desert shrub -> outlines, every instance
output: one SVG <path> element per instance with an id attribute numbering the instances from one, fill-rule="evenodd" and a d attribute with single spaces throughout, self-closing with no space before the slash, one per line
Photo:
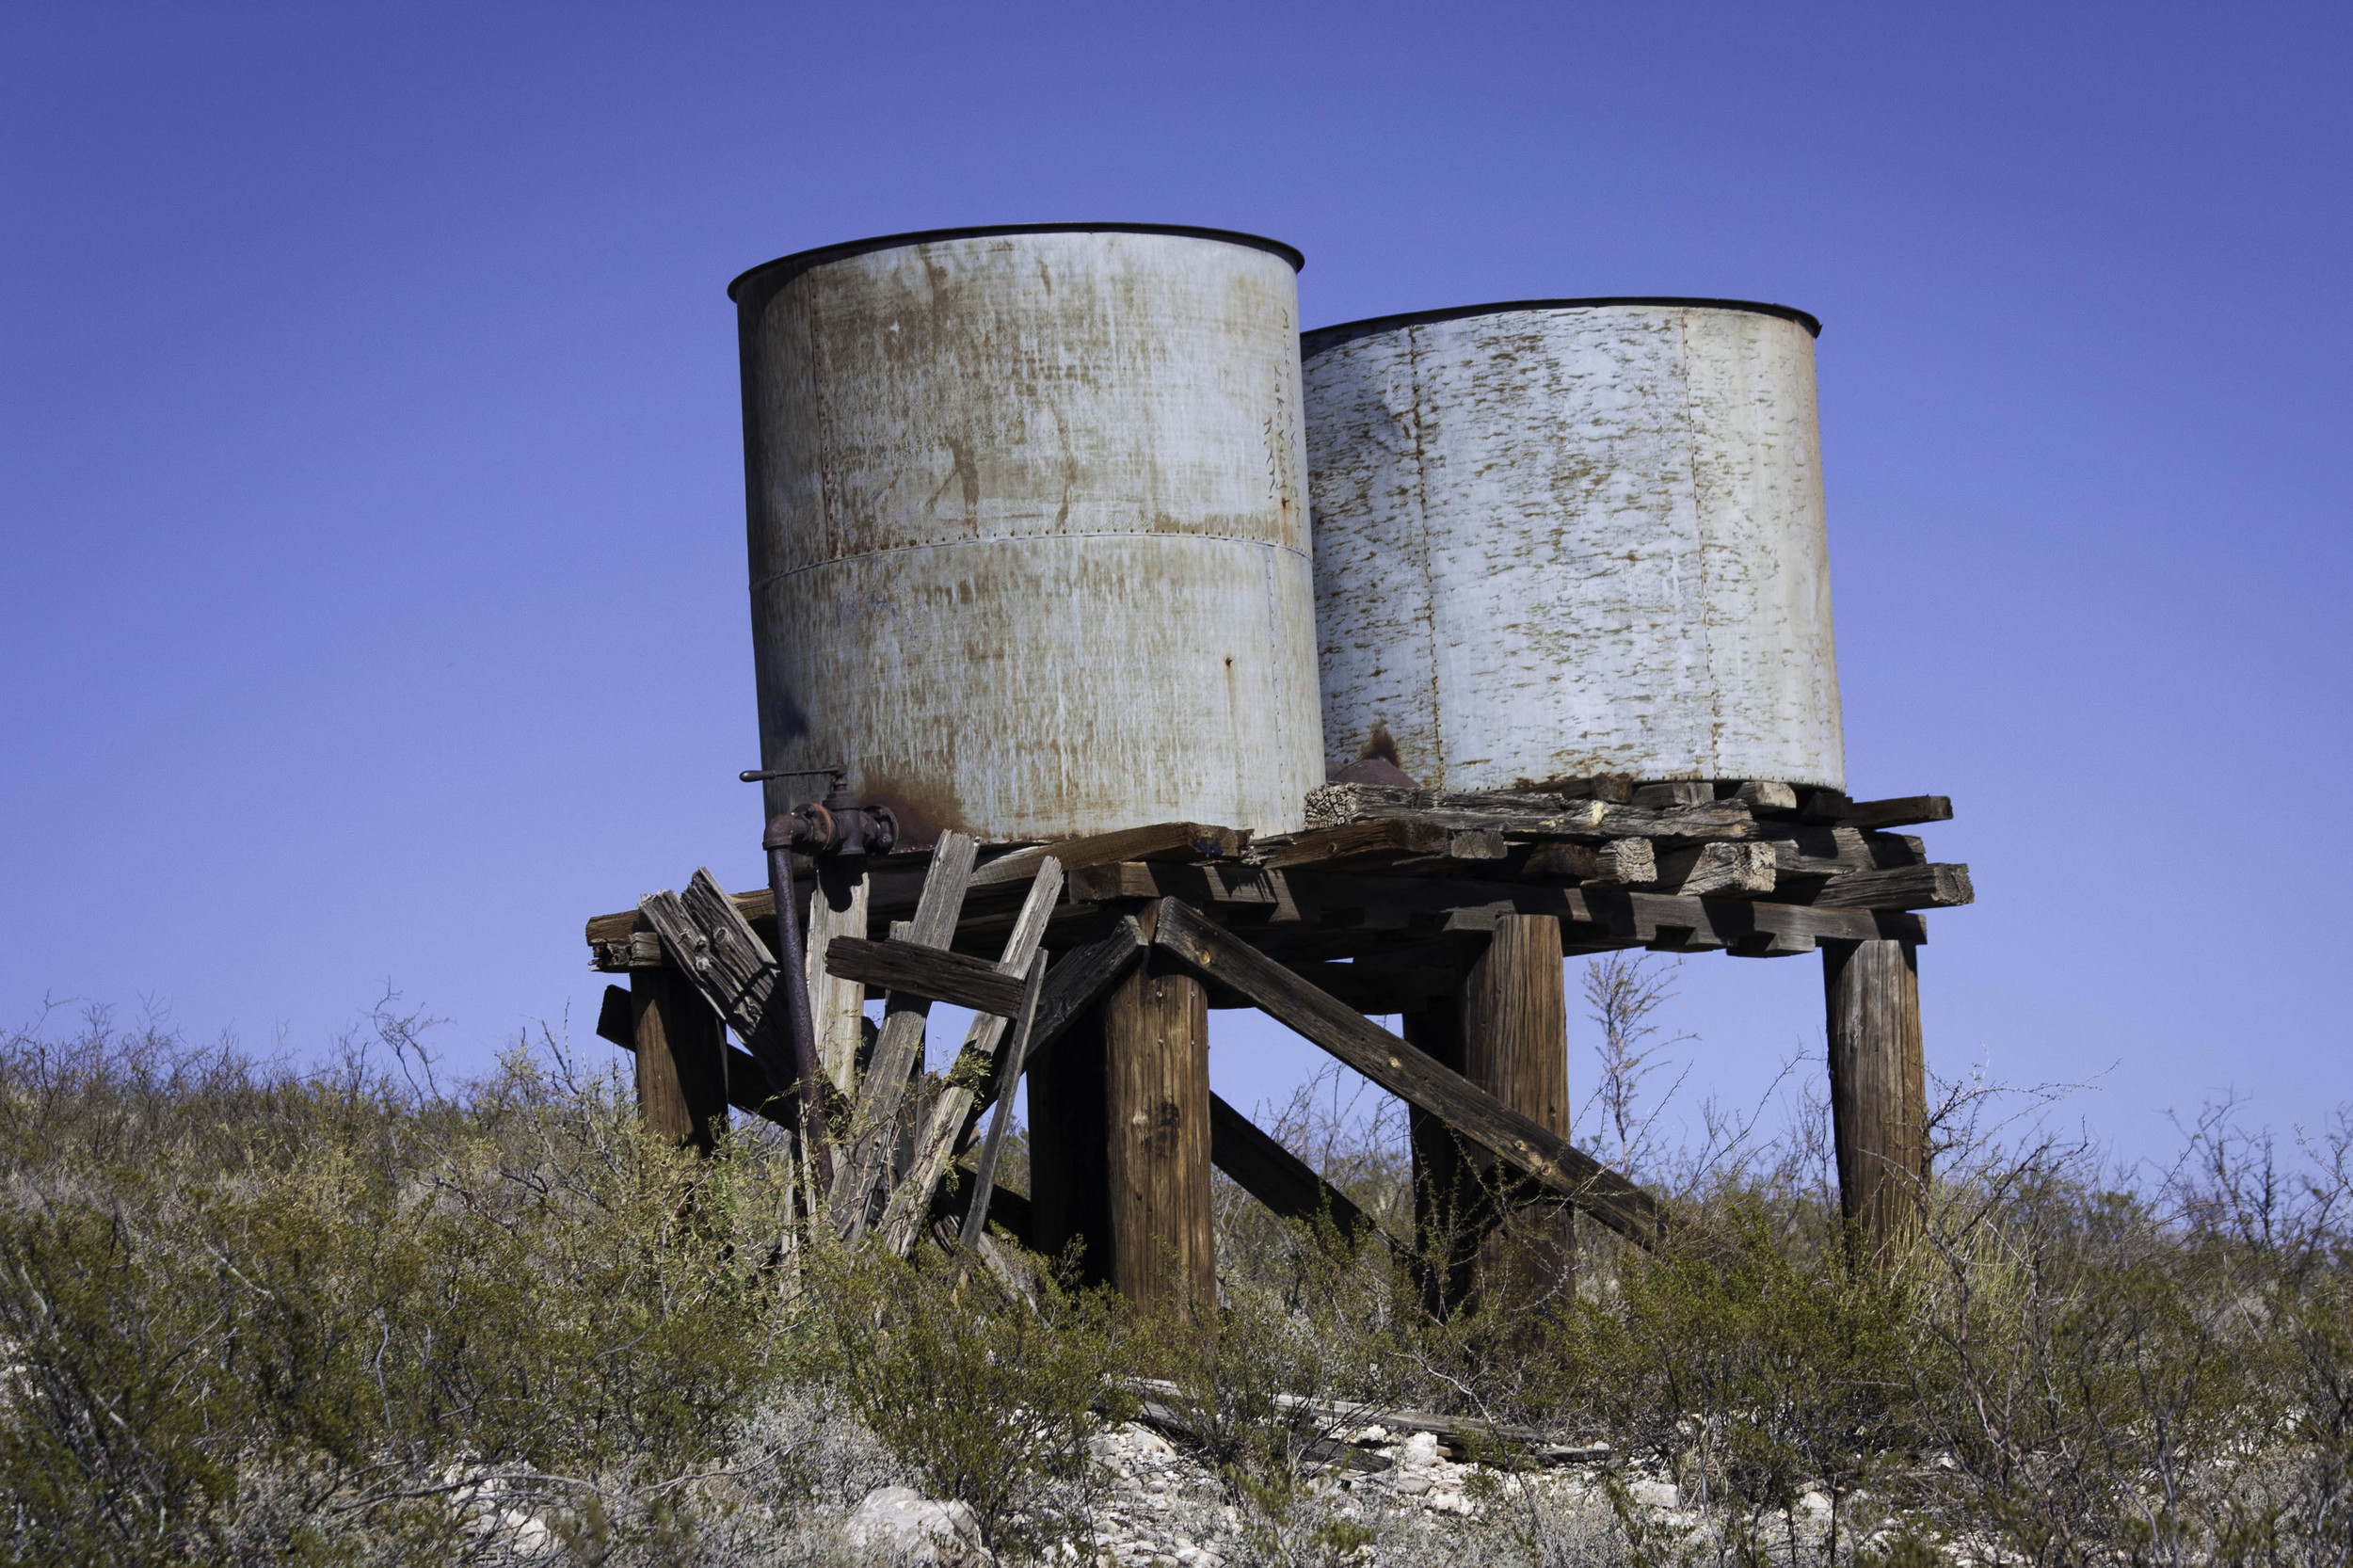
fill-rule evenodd
<path id="1" fill-rule="evenodd" d="M 1016 1288 L 969 1260 L 924 1247 L 904 1261 L 872 1250 L 850 1255 L 825 1247 L 812 1251 L 806 1265 L 804 1312 L 816 1352 L 811 1368 L 839 1386 L 865 1424 L 935 1496 L 968 1504 L 990 1548 L 1025 1557 L 1083 1529 L 1096 1477 L 1088 1445 L 1102 1417 L 1123 1414 L 1112 1330 L 1116 1308 L 1103 1293 L 1069 1289 L 1048 1270 Z"/>

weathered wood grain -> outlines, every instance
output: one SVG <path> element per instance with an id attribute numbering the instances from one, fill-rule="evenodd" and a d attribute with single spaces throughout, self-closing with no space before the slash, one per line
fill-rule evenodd
<path id="1" fill-rule="evenodd" d="M 1907 1233 L 1917 1221 L 1925 1178 L 1925 1076 L 1915 950 L 1899 940 L 1832 944 L 1823 950 L 1833 1134 L 1843 1215 L 1861 1224 L 1873 1246 L 1885 1246 Z"/>
<path id="2" fill-rule="evenodd" d="M 1261 845 L 1257 863 L 1268 871 L 1337 864 L 1376 864 L 1412 855 L 1445 855 L 1451 836 L 1445 826 L 1408 819 L 1369 820 L 1304 833 L 1283 841 Z"/>
<path id="3" fill-rule="evenodd" d="M 1851 825 L 1861 828 L 1881 828 L 1949 821 L 1954 817 L 1950 798 L 1934 794 L 1852 803 L 1847 820 Z"/>
<path id="4" fill-rule="evenodd" d="M 1305 813 L 1311 829 L 1384 819 L 1413 819 L 1459 829 L 1490 828 L 1514 839 L 1603 840 L 1639 837 L 1698 840 L 1751 839 L 1757 827 L 1746 806 L 1735 800 L 1649 807 L 1536 794 L 1465 793 L 1356 784 L 1332 784 L 1308 792 Z"/>
<path id="5" fill-rule="evenodd" d="M 1853 872 L 1827 880 L 1810 893 L 1792 893 L 1816 908 L 1907 910 L 1964 905 L 1974 902 L 1974 891 L 1966 864 L 1930 864 L 1877 871 Z"/>
<path id="6" fill-rule="evenodd" d="M 1646 886 L 1659 880 L 1657 852 L 1649 840 L 1637 838 L 1613 840 L 1596 845 L 1574 843 L 1539 844 L 1530 849 L 1520 865 L 1519 875 L 1531 880 L 1558 880 L 1575 882 L 1603 882 L 1629 886 Z"/>
<path id="7" fill-rule="evenodd" d="M 920 1058 L 930 1003 L 926 999 L 893 994 L 887 999 L 884 1023 L 859 1092 L 846 1156 L 839 1164 L 827 1204 L 834 1229 L 846 1241 L 854 1243 L 865 1233 L 872 1195 L 895 1135 L 898 1113 L 911 1068 Z M 970 836 L 949 831 L 937 841 L 907 940 L 919 946 L 945 949 L 952 940 L 978 846 Z"/>
<path id="8" fill-rule="evenodd" d="M 1104 1079 L 1103 1123 L 1095 1135 L 1106 1141 L 1110 1231 L 1111 1255 L 1107 1262 L 1112 1281 L 1131 1304 L 1163 1303 L 1208 1327 L 1213 1326 L 1216 1302 L 1207 1006 L 1201 977 L 1167 954 L 1150 954 L 1114 984 L 1100 1005 Z"/>
<path id="9" fill-rule="evenodd" d="M 1612 1228 L 1647 1246 L 1657 1242 L 1664 1212 L 1648 1193 L 1405 1043 L 1311 985 L 1173 899 L 1160 905 L 1154 942 L 1206 975 L 1246 995 L 1264 1011 L 1390 1092 L 1444 1120 L 1512 1165 L 1569 1198 Z"/>
<path id="10" fill-rule="evenodd" d="M 1776 878 L 1776 856 L 1770 844 L 1754 841 L 1701 843 L 1657 855 L 1652 891 L 1693 898 L 1715 894 L 1753 897 L 1773 891 Z"/>
<path id="11" fill-rule="evenodd" d="M 828 973 L 895 992 L 1003 1016 L 1013 1016 L 1021 1003 L 1021 983 L 990 962 L 944 950 L 915 947 L 901 943 L 845 936 L 833 938 L 824 954 Z"/>
<path id="12" fill-rule="evenodd" d="M 1760 817 L 1785 815 L 1796 812 L 1799 805 L 1798 792 L 1794 787 L 1785 782 L 1750 780 L 1740 782 L 1730 797 L 1749 807 L 1753 813 Z"/>
<path id="13" fill-rule="evenodd" d="M 650 1132 L 707 1154 L 714 1146 L 716 1134 L 725 1128 L 728 1095 L 724 1037 L 719 1018 L 691 982 L 672 968 L 637 971 L 625 996 L 641 1118 Z"/>
<path id="14" fill-rule="evenodd" d="M 1066 872 L 1087 867 L 1133 860 L 1214 860 L 1231 858 L 1241 854 L 1251 836 L 1246 830 L 1178 821 L 1057 841 L 1017 850 L 987 862 L 974 872 L 971 885 L 976 888 L 1030 880 L 1046 858 L 1055 858 Z"/>
<path id="15" fill-rule="evenodd" d="M 1282 1217 L 1315 1224 L 1328 1218 L 1342 1239 L 1353 1244 L 1374 1240 L 1398 1252 L 1402 1246 L 1341 1192 L 1325 1181 L 1312 1168 L 1223 1098 L 1210 1095 L 1212 1162 L 1268 1209 Z"/>
<path id="16" fill-rule="evenodd" d="M 847 1098 L 856 1093 L 856 1064 L 864 1028 L 865 985 L 827 972 L 825 951 L 835 936 L 867 936 L 871 889 L 863 857 L 838 857 L 814 867 L 807 926 L 807 973 L 815 1038 L 821 1069 L 836 1092 Z"/>
<path id="17" fill-rule="evenodd" d="M 1778 878 L 1782 882 L 1808 876 L 1825 876 L 1926 864 L 1924 841 L 1914 836 L 1865 831 L 1848 826 L 1799 826 L 1775 824 L 1769 826 L 1767 840 L 1773 849 Z"/>
<path id="18" fill-rule="evenodd" d="M 1631 793 L 1630 803 L 1638 807 L 1652 808 L 1683 807 L 1711 804 L 1716 797 L 1713 782 L 1705 780 L 1673 780 L 1638 784 Z"/>
<path id="19" fill-rule="evenodd" d="M 683 895 L 664 890 L 641 900 L 641 909 L 660 938 L 671 965 L 697 987 L 712 1008 L 736 1033 L 761 1070 L 764 1089 L 774 1096 L 790 1096 L 792 1088 L 790 1055 L 783 1038 L 782 1018 L 769 1016 L 777 968 L 772 956 L 705 868 L 697 870 Z"/>

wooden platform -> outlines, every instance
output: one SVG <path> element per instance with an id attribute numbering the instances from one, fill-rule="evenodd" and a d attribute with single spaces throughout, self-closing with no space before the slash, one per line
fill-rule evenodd
<path id="1" fill-rule="evenodd" d="M 1308 796 L 1309 830 L 1265 840 L 1216 825 L 1171 824 L 1056 844 L 984 850 L 954 934 L 953 950 L 992 958 L 1026 892 L 1029 872 L 1050 851 L 1068 876 L 1045 942 L 1055 952 L 1089 939 L 1136 901 L 1177 897 L 1257 948 L 1372 1013 L 1398 1013 L 1457 966 L 1448 950 L 1482 939 L 1507 913 L 1556 916 L 1569 955 L 1632 948 L 1775 958 L 1815 952 L 1823 940 L 1928 939 L 1922 910 L 1968 904 L 1974 897 L 1966 865 L 1932 863 L 1920 838 L 1886 829 L 1949 820 L 1950 802 L 1939 795 L 1864 802 L 1771 785 L 1623 785 L 1623 801 L 1555 792 L 1465 794 L 1359 785 L 1329 785 Z M 915 909 L 930 859 L 925 853 L 877 858 L 865 872 L 865 936 L 879 939 Z M 585 929 L 593 968 L 614 973 L 662 966 L 662 943 L 638 909 L 595 917 Z M 735 904 L 757 928 L 773 925 L 773 904 L 765 889 L 734 894 Z M 1359 976 L 1340 973 L 1335 961 L 1378 955 L 1392 960 Z M 1412 955 L 1427 949 L 1434 962 L 1417 968 Z M 1211 1006 L 1242 1005 L 1212 995 Z"/>
<path id="2" fill-rule="evenodd" d="M 951 833 L 935 851 L 801 867 L 811 947 L 807 969 L 826 1074 L 823 1215 L 846 1240 L 874 1232 L 902 1253 L 950 1200 L 1032 1227 L 1047 1251 L 1082 1240 L 1094 1272 L 1139 1299 L 1213 1300 L 1206 1181 L 1212 1161 L 1276 1211 L 1371 1234 L 1369 1220 L 1208 1089 L 1205 1008 L 1257 1007 L 1412 1107 L 1418 1183 L 1471 1181 L 1481 1226 L 1513 1206 L 1569 1204 L 1643 1246 L 1656 1243 L 1669 1219 L 1656 1198 L 1569 1143 L 1561 956 L 1633 948 L 1770 958 L 1824 951 L 1833 1107 L 1847 1209 L 1881 1236 L 1899 1225 L 1922 1176 L 1916 949 L 1928 936 L 1921 911 L 1972 901 L 1967 867 L 1931 862 L 1920 838 L 1891 830 L 1951 818 L 1943 796 L 1868 801 L 1771 783 L 1561 780 L 1541 791 L 1471 794 L 1341 782 L 1310 792 L 1305 832 L 1260 840 L 1230 827 L 1179 822 L 1038 845 L 980 846 Z M 599 1032 L 637 1052 L 648 1117 L 681 1138 L 702 1136 L 728 1104 L 780 1120 L 772 990 L 775 909 L 766 890 L 728 894 L 700 871 L 686 888 L 587 922 L 592 965 L 633 976 L 632 992 L 612 991 Z M 1036 1202 L 1000 1201 L 991 1188 L 1001 1113 L 980 1140 L 983 1114 L 1030 1070 Z M 918 1094 L 924 1008 L 937 999 L 979 1015 L 952 1069 Z M 1468 1257 L 1444 1265 L 1433 1307 L 1462 1305 Z M 695 998 L 749 1048 L 735 1051 L 692 1016 Z M 861 1016 L 868 986 L 889 999 L 879 1038 Z M 1403 1016 L 1402 1037 L 1367 1016 Z"/>

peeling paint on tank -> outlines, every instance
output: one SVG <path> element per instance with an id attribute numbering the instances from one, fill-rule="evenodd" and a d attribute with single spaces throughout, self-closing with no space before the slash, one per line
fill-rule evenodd
<path id="1" fill-rule="evenodd" d="M 1844 774 L 1808 327 L 1772 310 L 1676 302 L 1544 304 L 1312 333 L 1305 375 L 1325 739 L 1330 761 L 1347 761 L 1385 739 L 1404 770 L 1433 786 L 1492 790 L 1525 779 L 1615 773 L 1645 777 L 1757 778 L 1839 787 Z"/>
<path id="2" fill-rule="evenodd" d="M 1293 266 L 1266 248 L 1193 235 L 1073 231 L 931 238 L 845 255 L 742 296 L 753 618 L 765 767 L 846 760 L 854 792 L 904 801 L 910 843 L 952 827 L 996 841 L 1045 839 L 1169 820 L 1210 821 L 1267 832 L 1295 830 L 1322 768 Z M 803 733 L 786 735 L 785 712 L 804 714 Z"/>

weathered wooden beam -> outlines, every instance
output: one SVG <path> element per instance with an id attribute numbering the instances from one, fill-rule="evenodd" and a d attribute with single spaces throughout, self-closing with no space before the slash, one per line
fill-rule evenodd
<path id="1" fill-rule="evenodd" d="M 825 952 L 835 936 L 865 937 L 868 932 L 870 888 L 863 856 L 828 858 L 814 868 L 807 923 L 807 978 L 820 1066 L 834 1090 L 845 1098 L 856 1096 L 857 1056 L 863 1040 L 865 988 L 859 982 L 827 972 Z"/>
<path id="2" fill-rule="evenodd" d="M 1211 1158 L 1216 1166 L 1266 1208 L 1283 1218 L 1316 1224 L 1328 1217 L 1341 1237 L 1353 1244 L 1367 1240 L 1378 1240 L 1397 1252 L 1402 1245 L 1303 1160 L 1227 1102 L 1211 1094 Z"/>
<path id="3" fill-rule="evenodd" d="M 1437 824 L 1407 819 L 1388 819 L 1353 823 L 1335 827 L 1310 831 L 1259 846 L 1257 864 L 1269 871 L 1337 864 L 1366 865 L 1383 863 L 1414 855 L 1445 854 L 1451 837 L 1450 830 Z"/>
<path id="4" fill-rule="evenodd" d="M 664 968 L 635 972 L 625 999 L 641 1118 L 650 1132 L 708 1154 L 726 1125 L 728 1092 L 724 1037 L 718 1016 L 692 984 L 675 970 Z"/>
<path id="5" fill-rule="evenodd" d="M 1521 863 L 1518 875 L 1530 880 L 1558 880 L 1575 882 L 1606 882 L 1618 885 L 1641 886 L 1657 882 L 1659 875 L 1657 853 L 1649 839 L 1621 839 L 1595 845 L 1564 842 L 1534 845 Z"/>
<path id="6" fill-rule="evenodd" d="M 1949 821 L 1954 815 L 1950 798 L 1938 795 L 1920 795 L 1853 803 L 1847 819 L 1849 824 L 1861 828 L 1881 828 Z"/>
<path id="7" fill-rule="evenodd" d="M 997 964 L 942 949 L 920 948 L 903 943 L 842 936 L 832 939 L 824 952 L 827 973 L 911 997 L 920 997 L 1004 1017 L 1014 1016 L 1020 1004 L 1023 984 L 1018 977 L 1005 974 Z"/>
<path id="8" fill-rule="evenodd" d="M 1729 797 L 1746 805 L 1759 817 L 1776 816 L 1794 813 L 1799 807 L 1798 792 L 1794 787 L 1785 782 L 1751 780 L 1740 782 Z"/>
<path id="9" fill-rule="evenodd" d="M 740 1048 L 723 1045 L 727 1102 L 734 1108 L 789 1128 L 792 1124 L 783 1101 L 764 1092 L 764 1075 L 757 1063 Z M 632 990 L 616 985 L 607 987 L 604 1011 L 600 1012 L 597 1033 L 601 1037 L 634 1055 L 639 1046 L 627 1016 Z M 612 999 L 621 998 L 622 1016 L 616 1021 Z"/>
<path id="10" fill-rule="evenodd" d="M 1706 780 L 1673 780 L 1638 784 L 1631 793 L 1630 802 L 1635 806 L 1648 808 L 1686 807 L 1711 804 L 1716 798 L 1713 782 Z"/>
<path id="11" fill-rule="evenodd" d="M 1155 862 L 1127 862 L 1081 869 L 1069 876 L 1069 895 L 1074 902 L 1092 903 L 1149 900 L 1168 896 L 1183 897 L 1192 903 L 1254 910 L 1272 916 L 1290 903 L 1284 873 L 1239 864 L 1178 865 Z"/>
<path id="12" fill-rule="evenodd" d="M 793 1090 L 789 1053 L 782 1036 L 782 1018 L 770 1016 L 777 972 L 775 959 L 706 869 L 698 869 L 682 895 L 666 891 L 650 895 L 641 902 L 641 911 L 653 927 L 674 968 L 699 989 L 713 1009 L 736 1033 L 763 1071 L 765 1090 L 789 1097 Z"/>
<path id="13" fill-rule="evenodd" d="M 1915 836 L 1866 831 L 1848 826 L 1804 826 L 1775 824 L 1766 827 L 1767 838 L 1776 856 L 1777 885 L 1806 876 L 1826 876 L 1925 864 L 1927 857 L 1923 841 Z"/>
<path id="14" fill-rule="evenodd" d="M 1773 891 L 1776 879 L 1776 856 L 1770 844 L 1756 841 L 1721 842 L 1700 843 L 1657 856 L 1655 878 L 1650 890 L 1664 894 L 1696 897 L 1719 894 L 1752 898 Z"/>
<path id="15" fill-rule="evenodd" d="M 1159 906 L 1154 943 L 1204 974 L 1250 997 L 1261 1009 L 1388 1091 L 1436 1115 L 1517 1169 L 1565 1195 L 1607 1224 L 1644 1245 L 1656 1243 L 1664 1213 L 1648 1193 L 1338 1001 L 1319 990 L 1180 903 L 1170 899 Z"/>
<path id="16" fill-rule="evenodd" d="M 1465 793 L 1356 784 L 1331 784 L 1309 792 L 1305 812 L 1310 827 L 1327 827 L 1384 818 L 1411 818 L 1454 828 L 1493 828 L 1514 840 L 1601 840 L 1639 837 L 1698 840 L 1750 839 L 1757 830 L 1747 807 L 1737 801 L 1650 808 L 1538 794 Z"/>
<path id="17" fill-rule="evenodd" d="M 1026 1057 L 1048 964 L 1047 954 L 1033 952 L 1012 1036 L 1000 1055 L 994 1089 L 995 1110 L 973 1173 L 973 1212 L 968 1214 L 959 1240 L 966 1248 L 977 1247 L 984 1231 L 987 1201 L 993 1192 L 1020 1064 Z M 954 1134 L 945 1128 L 949 1118 L 943 1115 L 934 1119 L 941 1125 L 938 1146 L 949 1148 Z M 929 1207 L 930 1186 L 928 1182 L 921 1191 L 921 1205 Z M 963 1116 L 959 1111 L 953 1118 L 960 1125 Z"/>
<path id="18" fill-rule="evenodd" d="M 887 999 L 885 1018 L 860 1091 L 850 1136 L 850 1150 L 838 1167 L 827 1203 L 834 1229 L 845 1241 L 856 1242 L 866 1230 L 872 1195 L 896 1134 L 898 1114 L 911 1068 L 920 1058 L 930 1004 L 928 999 L 893 993 Z M 951 831 L 938 840 L 907 940 L 917 946 L 945 949 L 952 939 L 977 850 L 974 839 Z"/>
<path id="19" fill-rule="evenodd" d="M 984 864 L 974 872 L 971 886 L 976 888 L 1030 880 L 1045 858 L 1051 856 L 1068 872 L 1083 868 L 1124 861 L 1183 861 L 1228 859 L 1241 855 L 1251 837 L 1246 830 L 1178 821 L 1062 840 L 1017 850 Z"/>
<path id="20" fill-rule="evenodd" d="M 1974 902 L 1974 891 L 1966 864 L 1931 864 L 1851 873 L 1828 879 L 1810 893 L 1793 891 L 1790 897 L 1806 901 L 1812 907 L 1885 910 L 1904 910 L 1964 905 Z"/>
<path id="21" fill-rule="evenodd" d="M 1007 1068 L 1017 1074 L 1018 1054 L 1000 1062 L 1006 1028 L 1005 1016 L 984 1010 L 975 1018 L 919 1136 L 907 1176 L 893 1193 L 880 1229 L 885 1246 L 903 1256 L 912 1244 L 936 1189 L 967 1139 L 992 1079 L 1001 1079 Z M 1001 977 L 1022 976 L 1024 1007 L 1030 1006 L 1029 982 L 1064 881 L 1059 862 L 1049 856 L 1039 864 L 1018 919 L 1007 937 L 995 969 Z M 1016 1045 L 1003 1050 L 1025 1050 L 1034 1019 L 1025 1023 Z"/>

